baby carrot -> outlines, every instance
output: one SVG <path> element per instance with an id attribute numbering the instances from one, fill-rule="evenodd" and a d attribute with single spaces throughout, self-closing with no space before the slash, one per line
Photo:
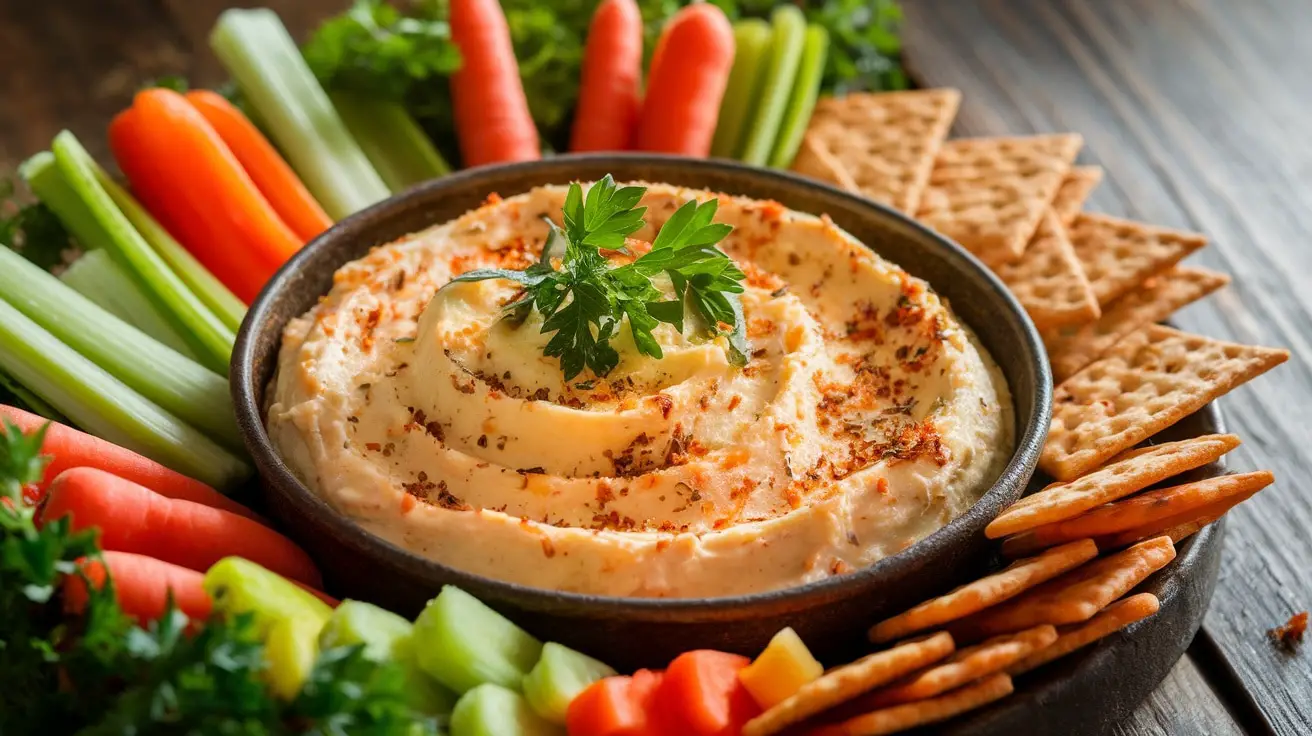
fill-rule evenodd
<path id="1" fill-rule="evenodd" d="M 626 150 L 631 147 L 639 112 L 639 88 L 642 59 L 643 23 L 635 0 L 604 0 L 594 13 L 588 33 L 582 66 L 579 98 L 576 108 L 569 150 L 577 152 Z"/>
<path id="2" fill-rule="evenodd" d="M 540 157 L 538 135 L 532 119 L 522 85 L 506 19 L 497 0 L 451 0 L 449 4 L 449 22 L 452 41 L 461 49 L 462 66 L 450 79 L 456 129 L 464 165 L 468 167 L 501 162 L 534 160 Z"/>
<path id="3" fill-rule="evenodd" d="M 50 422 L 41 452 L 51 458 L 39 487 L 38 499 L 44 496 L 51 480 L 65 470 L 75 467 L 93 467 L 131 481 L 165 497 L 194 502 L 259 521 L 259 515 L 207 485 L 170 469 L 141 455 L 94 436 L 55 422 Z M 11 422 L 25 434 L 31 434 L 47 423 L 46 419 L 9 406 L 0 405 L 0 420 Z"/>
<path id="4" fill-rule="evenodd" d="M 635 146 L 640 150 L 705 157 L 709 154 L 720 108 L 734 57 L 734 39 L 732 27 L 721 9 L 709 3 L 700 3 L 685 7 L 677 13 L 665 28 L 654 53 Z"/>
<path id="5" fill-rule="evenodd" d="M 143 626 L 163 616 L 170 593 L 176 607 L 194 621 L 202 621 L 208 618 L 212 609 L 212 599 L 204 589 L 202 573 L 142 555 L 106 550 L 102 555 L 103 561 L 87 560 L 82 563 L 82 570 L 88 581 L 98 589 L 105 584 L 106 568 L 113 582 L 115 596 L 122 610 Z M 65 577 L 61 586 L 65 612 L 79 613 L 85 610 L 88 600 L 86 583 L 81 576 L 74 574 Z"/>
<path id="6" fill-rule="evenodd" d="M 37 516 L 44 523 L 70 515 L 74 529 L 99 528 L 102 547 L 107 550 L 144 554 L 202 572 L 225 556 L 241 556 L 282 576 L 317 587 L 321 585 L 320 574 L 308 555 L 286 537 L 250 519 L 189 501 L 170 499 L 132 482 L 93 468 L 72 468 L 55 477 Z"/>
<path id="7" fill-rule="evenodd" d="M 680 655 L 671 662 L 656 696 L 658 707 L 671 725 L 677 724 L 677 733 L 702 736 L 737 736 L 746 722 L 760 714 L 761 709 L 739 681 L 738 673 L 751 662 L 746 657 L 712 650 L 694 650 Z"/>
<path id="8" fill-rule="evenodd" d="M 186 100 L 201 113 L 228 147 L 275 211 L 302 242 L 308 242 L 332 225 L 332 221 L 306 188 L 297 175 L 263 134 L 242 112 L 220 95 L 208 90 L 193 90 L 186 94 Z"/>
<path id="9" fill-rule="evenodd" d="M 664 677 L 663 672 L 640 669 L 631 676 L 616 676 L 604 678 L 593 683 L 571 701 L 567 710 L 566 723 L 569 736 L 659 736 L 673 732 L 664 728 L 656 708 L 656 696 Z"/>

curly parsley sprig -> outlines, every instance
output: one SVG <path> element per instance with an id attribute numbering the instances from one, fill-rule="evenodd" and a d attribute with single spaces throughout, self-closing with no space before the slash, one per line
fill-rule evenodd
<path id="1" fill-rule="evenodd" d="M 566 381 L 571 380 L 586 368 L 603 377 L 618 365 L 619 355 L 610 343 L 626 318 L 635 345 L 640 353 L 659 359 L 664 354 L 653 332 L 662 321 L 693 337 L 708 339 L 727 336 L 731 363 L 745 365 L 748 350 L 741 301 L 743 273 L 717 245 L 734 229 L 730 225 L 714 222 L 719 200 L 686 202 L 668 219 L 653 242 L 651 250 L 627 265 L 612 268 L 601 251 L 627 252 L 625 239 L 643 226 L 646 208 L 637 206 L 647 188 L 638 186 L 618 187 L 609 174 L 589 188 L 585 198 L 580 183 L 571 183 L 563 207 L 563 228 L 548 219 L 549 233 L 539 261 L 523 270 L 479 269 L 455 277 L 451 283 L 499 279 L 514 281 L 524 287 L 524 295 L 504 308 L 508 319 L 520 324 L 534 308 L 544 317 L 541 333 L 554 333 L 544 349 L 544 355 L 558 358 Z M 669 279 L 676 297 L 670 300 L 652 280 L 662 274 Z"/>

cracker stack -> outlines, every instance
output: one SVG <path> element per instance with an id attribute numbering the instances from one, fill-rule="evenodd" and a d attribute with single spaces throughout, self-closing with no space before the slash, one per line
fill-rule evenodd
<path id="1" fill-rule="evenodd" d="M 1012 691 L 1011 678 L 1072 653 L 1157 612 L 1158 599 L 1133 589 L 1175 557 L 1175 545 L 1273 482 L 1267 470 L 1178 483 L 1171 479 L 1215 461 L 1241 443 L 1233 434 L 1136 447 L 1216 398 L 1288 359 L 1288 351 L 1229 343 L 1157 325 L 1177 310 L 1227 285 L 1227 276 L 1178 263 L 1207 244 L 1204 236 L 1083 211 L 1084 202 L 1102 179 L 1101 168 L 1072 165 L 1083 141 L 1075 134 L 945 140 L 961 96 L 954 89 L 855 95 L 821 102 L 793 169 L 909 213 L 969 249 L 1011 289 L 1044 338 L 1056 383 L 1054 418 L 1039 468 L 1058 481 L 1006 508 L 986 529 L 1013 564 L 873 626 L 870 641 L 889 648 L 837 668 L 746 725 L 744 736 L 765 736 L 785 730 L 830 736 L 874 736 L 941 721 L 1004 697 Z"/>

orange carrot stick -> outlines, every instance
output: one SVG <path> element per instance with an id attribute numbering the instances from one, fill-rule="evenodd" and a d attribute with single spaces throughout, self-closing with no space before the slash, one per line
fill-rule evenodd
<path id="1" fill-rule="evenodd" d="M 102 549 L 143 554 L 201 572 L 225 557 L 240 556 L 257 563 L 282 576 L 316 587 L 322 586 L 320 574 L 309 556 L 288 538 L 250 519 L 189 501 L 166 498 L 132 482 L 93 468 L 72 468 L 55 477 L 37 517 L 43 524 L 70 515 L 74 529 L 99 528 Z"/>
<path id="2" fill-rule="evenodd" d="M 331 227 L 332 221 L 306 188 L 297 175 L 263 134 L 242 112 L 221 95 L 208 90 L 191 90 L 185 97 L 205 118 L 228 147 L 276 212 L 302 242 L 307 242 Z"/>
<path id="3" fill-rule="evenodd" d="M 595 12 L 589 28 L 582 65 L 580 90 L 571 137 L 570 150 L 575 152 L 627 150 L 632 147 L 640 107 L 639 88 L 642 59 L 643 23 L 635 0 L 604 0 Z"/>
<path id="4" fill-rule="evenodd" d="M 144 202 L 198 260 L 242 300 L 250 303 L 274 271 L 303 244 L 281 219 L 209 123 L 182 95 L 167 89 L 150 89 L 137 93 L 131 112 L 115 120 L 110 131 L 110 145 L 120 166 Z"/>
<path id="5" fill-rule="evenodd" d="M 735 44 L 731 25 L 721 9 L 709 3 L 698 3 L 684 8 L 673 17 L 664 30 L 654 53 L 637 133 L 636 147 L 640 150 L 705 157 L 709 154 L 720 107 L 733 61 Z"/>
<path id="6" fill-rule="evenodd" d="M 501 162 L 534 160 L 540 157 L 538 135 L 532 119 L 522 85 L 506 19 L 497 0 L 452 0 L 449 4 L 449 23 L 452 40 L 461 51 L 462 67 L 450 78 L 456 128 L 464 166 L 469 167 Z"/>
<path id="7" fill-rule="evenodd" d="M 202 621 L 208 618 L 212 609 L 212 600 L 203 587 L 203 574 L 183 567 L 142 555 L 105 550 L 102 555 L 104 565 L 97 561 L 83 561 L 82 570 L 93 585 L 98 589 L 104 585 L 107 567 L 114 584 L 115 596 L 124 612 L 133 617 L 143 626 L 163 615 L 171 591 L 175 606 L 192 620 Z M 84 581 L 79 575 L 68 575 L 63 579 L 62 588 L 65 612 L 82 613 L 88 604 L 88 592 Z"/>
<path id="8" fill-rule="evenodd" d="M 92 467 L 114 474 L 166 497 L 194 502 L 259 521 L 261 516 L 205 484 L 185 476 L 139 454 L 59 423 L 49 422 L 42 451 L 51 458 L 37 492 L 30 498 L 35 502 L 43 498 L 51 480 L 71 467 Z M 48 420 L 10 406 L 0 405 L 0 420 L 12 422 L 26 435 L 47 424 Z"/>

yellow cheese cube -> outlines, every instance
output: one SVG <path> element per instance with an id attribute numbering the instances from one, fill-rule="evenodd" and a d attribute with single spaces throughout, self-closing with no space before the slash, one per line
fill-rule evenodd
<path id="1" fill-rule="evenodd" d="M 739 672 L 740 682 L 763 709 L 767 709 L 791 696 L 805 684 L 818 678 L 823 672 L 823 668 L 792 628 L 784 628 L 773 637 L 764 651 L 749 665 Z"/>

